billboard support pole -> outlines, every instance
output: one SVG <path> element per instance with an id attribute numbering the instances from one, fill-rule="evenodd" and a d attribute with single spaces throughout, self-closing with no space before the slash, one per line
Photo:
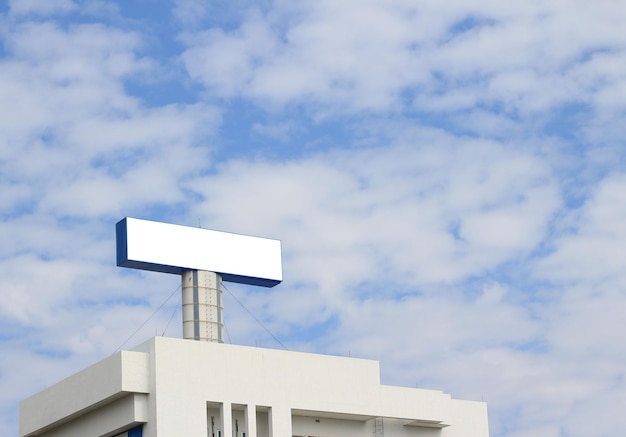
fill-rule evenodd
<path id="1" fill-rule="evenodd" d="M 224 328 L 223 315 L 222 282 L 221 276 L 214 272 L 199 270 L 186 270 L 181 274 L 183 326 L 183 339 L 223 343 L 223 334 Z"/>

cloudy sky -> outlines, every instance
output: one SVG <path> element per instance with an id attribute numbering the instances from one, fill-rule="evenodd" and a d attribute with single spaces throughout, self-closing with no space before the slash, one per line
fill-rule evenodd
<path id="1" fill-rule="evenodd" d="M 155 335 L 181 336 L 179 277 L 115 267 L 114 223 L 127 216 L 267 237 L 282 240 L 284 283 L 272 289 L 226 284 L 227 342 L 380 360 L 383 383 L 445 390 L 456 398 L 488 401 L 492 437 L 617 436 L 626 428 L 626 255 L 626 4 L 620 0 L 552 0 L 513 2 L 490 0 L 210 0 L 0 0 L 0 435 L 17 435 L 18 401 L 123 348 L 129 348 Z"/>

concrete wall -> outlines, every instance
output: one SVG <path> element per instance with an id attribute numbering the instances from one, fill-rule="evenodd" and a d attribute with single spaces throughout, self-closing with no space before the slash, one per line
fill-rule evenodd
<path id="1" fill-rule="evenodd" d="M 98 408 L 81 415 L 70 421 L 62 423 L 46 432 L 37 435 L 44 437 L 107 437 L 117 435 L 124 431 L 146 422 L 148 418 L 147 411 L 147 395 L 143 394 L 132 394 L 112 401 L 103 405 Z"/>
<path id="2" fill-rule="evenodd" d="M 155 428 L 146 429 L 146 436 L 164 436 L 182 434 L 192 437 L 204 437 L 208 419 L 206 402 L 219 405 L 222 436 L 233 436 L 233 417 L 238 420 L 240 433 L 245 432 L 248 423 L 241 420 L 246 409 L 266 408 L 271 437 L 297 434 L 305 420 L 292 410 L 325 418 L 323 423 L 334 424 L 333 436 L 357 436 L 356 430 L 363 430 L 368 437 L 372 432 L 364 423 L 374 417 L 398 418 L 395 435 L 402 436 L 434 435 L 433 428 L 403 425 L 410 420 L 418 420 L 431 426 L 446 426 L 434 432 L 446 437 L 483 437 L 488 435 L 486 405 L 482 403 L 458 401 L 439 391 L 385 386 L 379 384 L 379 365 L 376 361 L 200 342 L 186 342 L 173 339 L 157 338 L 145 345 L 155 359 L 155 409 L 158 420 Z"/>

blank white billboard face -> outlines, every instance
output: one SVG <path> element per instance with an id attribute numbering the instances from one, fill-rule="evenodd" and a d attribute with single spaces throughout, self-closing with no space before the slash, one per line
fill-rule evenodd
<path id="1" fill-rule="evenodd" d="M 204 270 L 220 273 L 223 280 L 233 282 L 271 287 L 276 285 L 282 281 L 281 241 L 262 238 L 143 220 L 127 217 L 116 224 L 117 266 L 169 273 L 180 274 L 185 270 Z"/>

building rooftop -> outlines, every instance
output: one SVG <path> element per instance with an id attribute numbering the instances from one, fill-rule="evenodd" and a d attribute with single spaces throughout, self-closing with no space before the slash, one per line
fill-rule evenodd
<path id="1" fill-rule="evenodd" d="M 380 385 L 378 361 L 168 338 L 156 337 L 130 351 L 121 351 L 22 402 L 20 410 L 20 436 L 116 436 L 134 429 L 144 436 L 218 437 L 222 435 L 271 437 L 298 436 L 407 436 L 488 437 L 486 403 L 453 399 L 440 391 Z"/>

